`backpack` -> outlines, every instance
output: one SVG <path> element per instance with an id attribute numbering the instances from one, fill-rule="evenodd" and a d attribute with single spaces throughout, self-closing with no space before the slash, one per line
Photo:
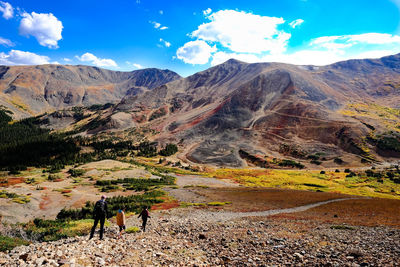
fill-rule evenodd
<path id="1" fill-rule="evenodd" d="M 104 201 L 98 200 L 100 201 L 97 201 L 94 207 L 94 214 L 99 215 L 105 215 L 106 213 L 106 202 Z"/>

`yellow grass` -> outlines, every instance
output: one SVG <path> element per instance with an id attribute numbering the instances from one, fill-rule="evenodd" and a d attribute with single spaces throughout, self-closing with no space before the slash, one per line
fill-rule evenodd
<path id="1" fill-rule="evenodd" d="M 222 179 L 231 179 L 243 185 L 253 187 L 262 187 L 283 188 L 301 190 L 321 191 L 364 196 L 396 199 L 400 199 L 400 185 L 394 183 L 388 179 L 384 179 L 383 183 L 378 183 L 376 178 L 358 177 L 346 177 L 347 173 L 326 172 L 326 174 L 320 174 L 319 171 L 305 170 L 270 170 L 248 169 L 225 169 L 221 168 L 208 173 L 207 176 Z"/>
<path id="2" fill-rule="evenodd" d="M 352 103 L 347 105 L 345 108 L 340 111 L 340 113 L 347 116 L 364 118 L 368 121 L 367 119 L 377 120 L 382 122 L 385 127 L 389 130 L 400 131 L 399 124 L 400 126 L 400 109 L 390 108 L 391 107 L 382 106 L 372 103 Z"/>

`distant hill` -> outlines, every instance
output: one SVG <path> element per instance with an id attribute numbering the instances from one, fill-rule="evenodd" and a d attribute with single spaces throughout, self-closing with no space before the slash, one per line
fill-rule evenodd
<path id="1" fill-rule="evenodd" d="M 313 66 L 301 66 L 278 63 L 258 63 L 250 64 L 231 59 L 224 63 L 182 79 L 174 72 L 151 69 L 126 73 L 108 71 L 92 67 L 55 65 L 30 67 L 3 67 L 0 77 L 4 101 L 18 105 L 17 100 L 29 99 L 26 94 L 36 95 L 38 99 L 32 99 L 28 106 L 31 111 L 39 112 L 50 108 L 59 109 L 80 104 L 87 105 L 122 100 L 113 107 L 102 106 L 101 112 L 90 112 L 81 116 L 71 111 L 59 112 L 49 115 L 43 120 L 46 127 L 61 129 L 65 128 L 83 131 L 90 134 L 131 129 L 145 129 L 148 138 L 162 145 L 170 142 L 180 144 L 180 159 L 198 163 L 234 166 L 256 165 L 267 166 L 271 163 L 294 164 L 280 161 L 286 159 L 302 162 L 306 167 L 317 168 L 321 164 L 325 167 L 336 167 L 342 163 L 357 166 L 370 162 L 386 161 L 400 156 L 400 54 L 377 59 L 351 60 L 321 67 Z"/>
<path id="2" fill-rule="evenodd" d="M 381 138 L 392 138 L 399 140 L 398 136 L 386 136 L 400 131 L 400 54 L 379 59 L 351 60 L 322 67 L 310 66 L 300 66 L 276 63 L 260 63 L 250 64 L 231 59 L 224 63 L 188 77 L 173 81 L 142 95 L 125 97 L 115 110 L 129 112 L 136 118 L 141 118 L 144 113 L 148 118 L 161 117 L 146 123 L 160 132 L 158 140 L 174 140 L 188 147 L 185 157 L 194 162 L 239 166 L 250 162 L 254 155 L 264 157 L 280 157 L 284 155 L 301 159 L 314 158 L 332 160 L 336 157 L 347 157 L 348 153 L 357 155 L 356 159 L 351 157 L 347 161 L 357 160 L 360 164 L 360 156 L 365 161 L 376 160 L 384 153 L 375 147 Z M 399 151 L 392 149 L 390 156 L 397 156 Z M 250 158 L 243 158 L 248 153 Z"/>
<path id="3" fill-rule="evenodd" d="M 119 102 L 125 95 L 134 95 L 152 89 L 165 83 L 181 78 L 178 74 L 169 70 L 161 70 L 152 68 L 126 72 L 112 71 L 90 66 L 52 65 L 40 65 L 38 66 L 0 66 L 0 104 L 6 107 L 15 113 L 14 117 L 25 117 L 78 105 L 89 106 L 93 104 L 104 104 L 108 102 L 114 103 Z"/>

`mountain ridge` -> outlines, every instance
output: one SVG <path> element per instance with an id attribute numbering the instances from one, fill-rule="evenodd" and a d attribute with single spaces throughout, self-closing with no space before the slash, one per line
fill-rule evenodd
<path id="1" fill-rule="evenodd" d="M 95 67 L 80 65 L 61 65 L 47 64 L 49 65 L 27 66 L 0 66 L 0 104 L 8 108 L 15 113 L 16 117 L 23 117 L 35 115 L 49 111 L 80 105 L 87 106 L 94 104 L 104 104 L 108 102 L 116 103 L 126 95 L 134 95 L 149 90 L 151 90 L 167 82 L 181 78 L 178 74 L 169 70 L 162 70 L 151 68 L 127 72 L 113 71 Z"/>
<path id="2" fill-rule="evenodd" d="M 380 161 L 384 155 L 398 155 L 396 151 L 383 152 L 378 146 L 380 138 L 394 138 L 400 141 L 400 123 L 400 54 L 377 59 L 353 60 L 340 62 L 322 67 L 307 65 L 293 65 L 281 63 L 246 63 L 234 59 L 184 78 L 152 68 L 138 77 L 132 77 L 127 73 L 109 72 L 94 68 L 75 67 L 83 73 L 84 82 L 92 86 L 87 91 L 96 93 L 97 97 L 113 91 L 123 99 L 114 106 L 107 108 L 100 113 L 91 113 L 91 117 L 81 122 L 74 120 L 72 112 L 51 116 L 49 120 L 69 129 L 87 129 L 86 134 L 133 129 L 151 129 L 154 133 L 146 137 L 162 146 L 170 142 L 181 145 L 181 159 L 198 163 L 237 166 L 252 164 L 243 155 L 260 155 L 264 158 L 290 158 L 304 160 L 316 153 L 327 155 L 323 158 L 332 160 L 338 157 L 344 157 L 348 162 L 361 161 Z M 112 78 L 119 87 L 103 91 L 96 81 L 108 82 Z M 68 123 L 59 123 L 64 115 L 68 117 Z M 83 127 L 84 123 L 90 124 L 90 127 Z M 53 128 L 51 122 L 46 127 Z"/>

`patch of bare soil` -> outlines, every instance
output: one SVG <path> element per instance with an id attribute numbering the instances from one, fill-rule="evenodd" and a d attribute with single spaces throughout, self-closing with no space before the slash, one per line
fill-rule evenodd
<path id="1" fill-rule="evenodd" d="M 282 214 L 273 216 L 274 219 L 283 219 L 299 221 L 310 220 L 321 223 L 344 224 L 370 226 L 379 226 L 383 225 L 400 228 L 400 200 L 373 198 L 369 199 L 358 199 L 341 201 L 320 206 L 298 213 Z"/>
<path id="2" fill-rule="evenodd" d="M 1 181 L 0 182 L 0 186 L 3 187 L 7 187 L 22 183 L 24 183 L 25 179 L 22 177 L 14 177 L 12 178 L 5 179 Z"/>
<path id="3" fill-rule="evenodd" d="M 123 168 L 129 168 L 133 166 L 131 164 L 118 161 L 114 160 L 100 160 L 102 161 L 93 162 L 85 164 L 79 167 L 79 169 L 104 169 Z"/>
<path id="4" fill-rule="evenodd" d="M 192 188 L 183 188 L 178 190 L 184 191 L 193 196 L 195 201 L 188 201 L 189 199 L 178 198 L 179 200 L 187 202 L 230 202 L 232 203 L 224 206 L 224 210 L 240 212 L 261 211 L 276 209 L 285 209 L 334 199 L 338 199 L 352 197 L 346 195 L 333 193 L 317 192 L 295 190 L 283 189 L 259 188 L 238 187 L 224 188 L 206 188 L 194 187 Z M 177 190 L 171 190 L 171 194 L 180 196 L 174 192 Z M 181 191 L 181 196 L 185 195 Z"/>

